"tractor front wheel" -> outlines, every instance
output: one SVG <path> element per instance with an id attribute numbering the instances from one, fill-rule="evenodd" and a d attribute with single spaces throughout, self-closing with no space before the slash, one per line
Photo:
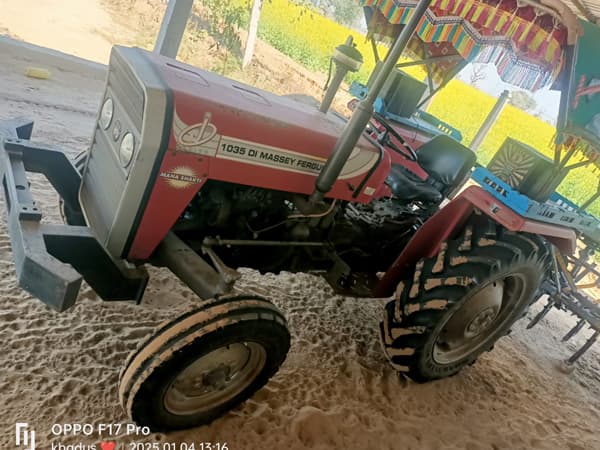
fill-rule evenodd
<path id="1" fill-rule="evenodd" d="M 527 310 L 542 281 L 548 253 L 544 241 L 536 235 L 511 232 L 482 216 L 474 216 L 457 238 L 444 242 L 437 255 L 431 258 L 422 259 L 417 263 L 413 279 L 399 283 L 394 300 L 387 304 L 380 330 L 384 352 L 395 369 L 417 382 L 424 382 L 454 375 L 465 366 L 473 363 L 482 352 L 491 350 L 498 339 L 508 333 L 511 327 Z"/>
<path id="2" fill-rule="evenodd" d="M 164 431 L 188 428 L 209 423 L 247 399 L 274 375 L 286 357 L 290 344 L 290 336 L 283 315 L 273 304 L 259 297 L 241 296 L 210 301 L 199 308 L 165 324 L 145 341 L 129 358 L 122 373 L 119 392 L 122 404 L 133 421 L 154 431 Z"/>

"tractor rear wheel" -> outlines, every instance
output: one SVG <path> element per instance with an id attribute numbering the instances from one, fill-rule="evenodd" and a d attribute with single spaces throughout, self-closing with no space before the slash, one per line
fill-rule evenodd
<path id="1" fill-rule="evenodd" d="M 131 419 L 139 425 L 148 427 L 153 431 L 164 431 L 182 429 L 207 424 L 241 403 L 266 384 L 284 361 L 290 346 L 290 336 L 283 315 L 273 304 L 262 298 L 253 296 L 240 296 L 209 301 L 199 308 L 165 324 L 145 341 L 129 358 L 122 372 L 119 391 L 121 402 Z"/>
<path id="2" fill-rule="evenodd" d="M 454 375 L 465 366 L 473 363 L 482 352 L 491 350 L 498 339 L 508 333 L 513 323 L 523 316 L 533 299 L 542 281 L 548 254 L 544 241 L 537 235 L 511 232 L 482 216 L 474 216 L 457 238 L 444 242 L 435 257 L 422 259 L 417 263 L 413 279 L 400 282 L 396 291 L 395 299 L 386 305 L 383 320 L 380 325 L 382 344 L 385 354 L 395 369 L 417 382 L 424 382 Z"/>

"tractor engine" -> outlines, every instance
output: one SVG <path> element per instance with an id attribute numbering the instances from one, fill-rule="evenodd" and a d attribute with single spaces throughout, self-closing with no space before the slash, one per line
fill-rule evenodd
<path id="1" fill-rule="evenodd" d="M 331 201 L 326 210 L 318 214 L 302 212 L 306 202 L 305 197 L 285 192 L 210 181 L 193 199 L 173 227 L 173 231 L 193 248 L 212 247 L 225 263 L 234 267 L 245 266 L 264 271 L 282 271 L 329 270 L 336 261 L 341 260 L 355 272 L 384 271 L 424 219 L 424 211 L 414 206 L 407 206 L 396 200 L 389 198 L 374 201 L 368 204 Z"/>

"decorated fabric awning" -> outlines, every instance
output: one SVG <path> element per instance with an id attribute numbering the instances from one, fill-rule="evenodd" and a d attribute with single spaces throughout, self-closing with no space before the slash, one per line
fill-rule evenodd
<path id="1" fill-rule="evenodd" d="M 419 57 L 458 54 L 467 62 L 494 62 L 503 81 L 533 91 L 549 84 L 557 78 L 564 65 L 564 49 L 567 39 L 567 30 L 556 15 L 550 14 L 548 10 L 535 8 L 529 0 L 434 0 L 423 17 L 409 46 L 410 50 Z M 410 18 L 418 0 L 358 0 L 359 4 L 365 7 L 370 32 L 395 38 Z M 453 63 L 437 63 L 433 65 L 433 76 L 439 83 L 444 73 Z"/>
<path id="2" fill-rule="evenodd" d="M 600 43 L 600 27 L 587 22 L 582 22 L 584 32 L 578 43 L 569 90 L 569 103 L 567 107 L 565 126 L 561 131 L 563 135 L 577 138 L 583 146 L 587 146 L 589 152 L 600 152 L 600 58 L 594 56 L 598 55 L 597 47 Z"/>

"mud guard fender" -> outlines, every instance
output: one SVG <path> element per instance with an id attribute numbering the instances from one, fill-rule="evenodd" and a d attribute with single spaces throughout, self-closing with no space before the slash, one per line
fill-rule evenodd
<path id="1" fill-rule="evenodd" d="M 387 297 L 392 295 L 397 284 L 401 280 L 412 276 L 414 267 L 420 259 L 435 256 L 443 242 L 457 233 L 476 209 L 511 231 L 524 232 L 541 235 L 551 242 L 564 254 L 574 254 L 576 247 L 576 233 L 572 229 L 528 219 L 520 215 L 505 205 L 499 202 L 479 186 L 470 186 L 453 200 L 427 220 L 424 224 L 416 233 L 376 286 L 373 292 L 375 297 Z"/>

